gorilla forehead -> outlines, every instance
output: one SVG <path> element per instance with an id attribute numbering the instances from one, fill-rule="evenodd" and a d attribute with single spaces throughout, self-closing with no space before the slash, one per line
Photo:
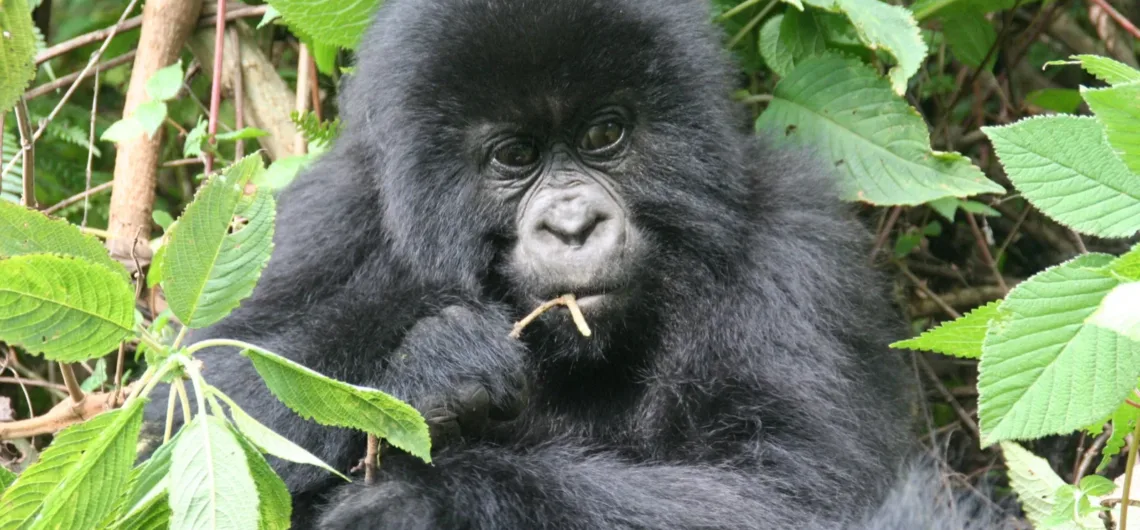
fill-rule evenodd
<path id="1" fill-rule="evenodd" d="M 361 77 L 383 79 L 392 91 L 369 89 L 372 102 L 379 98 L 406 111 L 431 110 L 439 120 L 512 120 L 538 117 L 569 120 L 603 102 L 635 101 L 643 110 L 667 115 L 686 106 L 686 116 L 720 94 L 707 94 L 710 81 L 723 77 L 721 52 L 707 25 L 708 12 L 706 2 L 693 0 L 390 0 L 380 11 L 368 49 L 361 50 Z M 660 32 L 662 26 L 676 31 Z"/>

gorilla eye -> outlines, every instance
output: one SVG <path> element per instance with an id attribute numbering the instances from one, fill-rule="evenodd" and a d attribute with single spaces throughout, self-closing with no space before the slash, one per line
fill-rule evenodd
<path id="1" fill-rule="evenodd" d="M 622 140 L 624 133 L 624 127 L 620 124 L 613 121 L 594 125 L 589 128 L 582 137 L 580 141 L 580 148 L 586 152 L 596 152 L 612 146 Z"/>
<path id="2" fill-rule="evenodd" d="M 520 141 L 511 143 L 494 150 L 493 157 L 495 161 L 507 167 L 517 168 L 531 166 L 538 160 L 539 152 L 536 146 L 529 142 Z"/>

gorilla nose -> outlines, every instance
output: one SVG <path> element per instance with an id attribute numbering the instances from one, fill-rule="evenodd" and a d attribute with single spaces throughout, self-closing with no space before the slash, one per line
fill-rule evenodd
<path id="1" fill-rule="evenodd" d="M 620 246 L 622 236 L 620 224 L 602 208 L 585 198 L 579 197 L 570 197 L 556 202 L 537 219 L 535 235 L 548 246 L 548 251 L 559 252 L 574 252 L 587 248 L 606 254 Z"/>

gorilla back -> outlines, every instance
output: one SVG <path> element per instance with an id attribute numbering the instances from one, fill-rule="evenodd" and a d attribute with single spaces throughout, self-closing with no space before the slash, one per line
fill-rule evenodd
<path id="1" fill-rule="evenodd" d="M 730 100 L 730 70 L 703 0 L 387 0 L 358 52 L 359 62 L 341 100 L 346 129 L 334 149 L 286 190 L 281 201 L 275 253 L 254 295 L 231 318 L 194 336 L 249 339 L 331 376 L 388 391 L 422 410 L 432 429 L 435 462 L 429 466 L 393 451 L 386 455 L 376 484 L 343 486 L 320 470 L 276 462 L 294 496 L 297 527 L 352 528 L 759 528 L 928 527 L 961 525 L 957 517 L 936 512 L 932 481 L 910 481 L 892 495 L 909 444 L 905 371 L 886 345 L 901 328 L 878 277 L 864 267 L 866 236 L 829 193 L 828 177 L 798 154 L 779 151 L 739 127 L 743 113 Z M 341 470 L 350 469 L 363 453 L 364 436 L 307 423 L 284 409 L 256 380 L 248 361 L 230 351 L 215 351 L 206 360 L 211 379 L 250 412 Z M 549 311 L 513 340 L 510 326 L 542 301 L 567 293 L 577 295 L 593 336 L 579 335 L 564 309 Z M 889 495 L 894 508 L 868 520 Z"/>

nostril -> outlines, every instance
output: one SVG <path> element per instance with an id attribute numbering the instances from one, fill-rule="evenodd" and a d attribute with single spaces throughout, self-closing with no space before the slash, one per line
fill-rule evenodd
<path id="1" fill-rule="evenodd" d="M 547 218 L 540 221 L 538 230 L 551 234 L 563 244 L 572 247 L 579 247 L 584 246 L 599 224 L 603 221 L 602 217 L 595 215 L 579 216 L 575 218 Z"/>

